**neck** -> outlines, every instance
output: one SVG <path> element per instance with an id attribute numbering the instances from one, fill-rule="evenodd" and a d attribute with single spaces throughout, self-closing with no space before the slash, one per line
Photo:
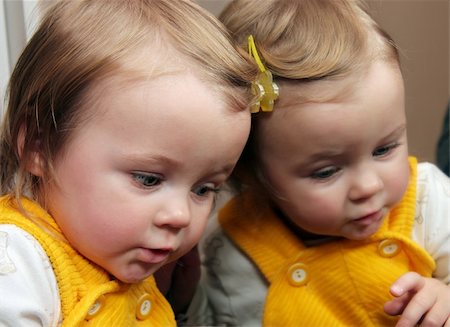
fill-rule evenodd
<path id="1" fill-rule="evenodd" d="M 297 225 L 277 207 L 274 207 L 274 211 L 284 224 L 296 235 L 298 239 L 302 241 L 307 247 L 320 245 L 324 243 L 330 242 L 335 240 L 340 239 L 340 237 L 334 236 L 317 234 L 309 232 L 301 228 Z"/>

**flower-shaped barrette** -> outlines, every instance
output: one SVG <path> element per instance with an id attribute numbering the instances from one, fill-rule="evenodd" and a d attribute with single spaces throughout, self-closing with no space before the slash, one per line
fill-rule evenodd
<path id="1" fill-rule="evenodd" d="M 273 106 L 275 101 L 279 95 L 279 88 L 277 84 L 273 82 L 273 77 L 271 72 L 265 68 L 261 60 L 257 51 L 253 36 L 251 34 L 248 38 L 249 53 L 255 60 L 260 72 L 256 81 L 252 82 L 252 92 L 256 97 L 256 101 L 251 107 L 251 112 L 256 113 L 261 110 L 264 112 L 268 112 L 273 110 Z"/>

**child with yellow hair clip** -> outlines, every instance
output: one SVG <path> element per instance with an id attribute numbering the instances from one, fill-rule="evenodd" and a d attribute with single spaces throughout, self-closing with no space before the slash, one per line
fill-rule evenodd
<path id="1" fill-rule="evenodd" d="M 430 163 L 420 163 L 408 154 L 404 88 L 398 52 L 394 42 L 370 16 L 360 0 L 328 0 L 234 0 L 219 16 L 243 50 L 249 45 L 261 72 L 270 71 L 277 88 L 271 87 L 263 75 L 254 90 L 263 109 L 253 115 L 251 136 L 234 172 L 238 194 L 226 204 L 211 223 L 209 233 L 201 248 L 205 273 L 200 286 L 209 302 L 198 302 L 204 307 L 191 306 L 189 320 L 197 324 L 235 326 L 414 326 L 450 326 L 450 183 L 448 177 Z M 267 94 L 272 108 L 263 107 Z M 280 95 L 271 104 L 275 93 Z"/>

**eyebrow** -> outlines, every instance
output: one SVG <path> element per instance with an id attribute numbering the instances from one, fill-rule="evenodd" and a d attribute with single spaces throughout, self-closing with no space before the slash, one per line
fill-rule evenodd
<path id="1" fill-rule="evenodd" d="M 394 137 L 398 137 L 403 133 L 405 132 L 407 126 L 406 123 L 404 123 L 396 128 L 391 132 L 389 134 L 382 138 L 383 141 Z"/>
<path id="2" fill-rule="evenodd" d="M 337 151 L 330 149 L 332 150 L 327 150 L 320 152 L 315 153 L 310 156 L 303 162 L 300 164 L 310 164 L 321 160 L 328 159 L 339 159 L 342 155 L 341 151 Z M 391 132 L 387 135 L 382 138 L 380 142 L 384 142 L 392 138 L 398 138 L 405 131 L 407 126 L 406 123 L 404 123 L 397 127 Z"/>
<path id="3" fill-rule="evenodd" d="M 155 155 L 153 156 L 137 154 L 127 155 L 127 160 L 131 163 L 141 165 L 151 164 L 155 164 L 155 163 L 164 165 L 169 167 L 175 169 L 183 165 L 183 161 L 170 158 L 166 156 L 160 155 Z M 223 174 L 228 176 L 232 171 L 235 165 L 231 164 L 227 164 L 222 166 L 218 169 L 212 171 L 205 176 L 207 177 Z"/>
<path id="4" fill-rule="evenodd" d="M 236 165 L 228 164 L 217 170 L 218 171 L 213 172 L 214 175 L 221 174 L 225 174 L 227 175 L 231 174 L 235 166 Z"/>
<path id="5" fill-rule="evenodd" d="M 331 150 L 315 153 L 307 158 L 302 164 L 311 164 L 317 162 L 321 160 L 332 160 L 340 158 L 342 156 L 342 152 L 335 151 Z"/>
<path id="6" fill-rule="evenodd" d="M 176 160 L 162 155 L 155 155 L 149 156 L 151 155 L 131 154 L 127 154 L 126 156 L 127 161 L 128 161 L 135 164 L 144 164 L 142 165 L 151 164 L 156 164 L 154 163 L 162 164 L 175 168 L 181 166 L 182 162 L 180 160 Z"/>

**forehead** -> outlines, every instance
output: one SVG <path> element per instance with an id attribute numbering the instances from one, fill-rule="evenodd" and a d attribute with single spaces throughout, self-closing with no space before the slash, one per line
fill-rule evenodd
<path id="1" fill-rule="evenodd" d="M 141 47 L 135 51 L 117 61 L 107 73 L 92 82 L 83 95 L 81 103 L 82 109 L 81 114 L 90 117 L 94 114 L 102 114 L 107 106 L 101 103 L 113 100 L 120 97 L 124 94 L 129 94 L 134 90 L 141 89 L 140 95 L 157 93 L 157 90 L 162 88 L 171 89 L 170 84 L 187 76 L 201 82 L 195 85 L 198 87 L 204 87 L 209 92 L 214 92 L 214 87 L 207 87 L 204 77 L 200 69 L 197 69 L 196 65 L 187 58 L 185 58 L 170 46 L 156 44 L 152 44 Z M 216 91 L 217 100 L 221 101 L 223 95 Z M 183 88 L 183 83 L 177 83 L 176 87 Z M 185 88 L 189 85 L 184 84 Z"/>
<path id="2" fill-rule="evenodd" d="M 224 100 L 214 89 L 189 72 L 182 72 L 173 74 L 166 74 L 154 79 L 124 82 L 119 79 L 114 79 L 98 87 L 97 99 L 85 110 L 94 113 L 72 132 L 72 148 L 85 148 L 100 158 L 130 157 L 135 158 L 150 158 L 154 156 L 164 157 L 179 161 L 189 160 L 199 165 L 199 161 L 213 167 L 233 164 L 244 145 L 249 128 L 250 112 L 234 112 L 229 109 Z"/>
<path id="3" fill-rule="evenodd" d="M 261 145 L 276 148 L 280 143 L 299 142 L 313 142 L 320 134 L 325 138 L 329 138 L 335 133 L 355 133 L 354 127 L 360 128 L 361 124 L 370 124 L 369 118 L 387 122 L 404 118 L 404 95 L 403 82 L 399 68 L 389 63 L 379 61 L 372 64 L 364 74 L 339 80 L 316 81 L 309 84 L 294 84 L 280 85 L 280 101 L 276 103 L 273 113 L 259 115 L 257 123 L 257 134 Z"/>
<path id="4" fill-rule="evenodd" d="M 174 66 L 163 70 L 159 70 L 158 73 L 151 72 L 147 74 L 142 71 L 138 73 L 128 72 L 112 76 L 97 83 L 91 92 L 93 100 L 93 106 L 88 106 L 103 114 L 119 113 L 127 116 L 131 116 L 146 112 L 161 117 L 168 115 L 174 115 L 173 119 L 177 119 L 177 113 L 186 111 L 183 107 L 200 112 L 224 114 L 228 111 L 224 104 L 224 96 L 214 88 L 204 81 L 196 72 L 186 67 Z M 142 110 L 134 112 L 133 108 L 139 108 Z"/>

